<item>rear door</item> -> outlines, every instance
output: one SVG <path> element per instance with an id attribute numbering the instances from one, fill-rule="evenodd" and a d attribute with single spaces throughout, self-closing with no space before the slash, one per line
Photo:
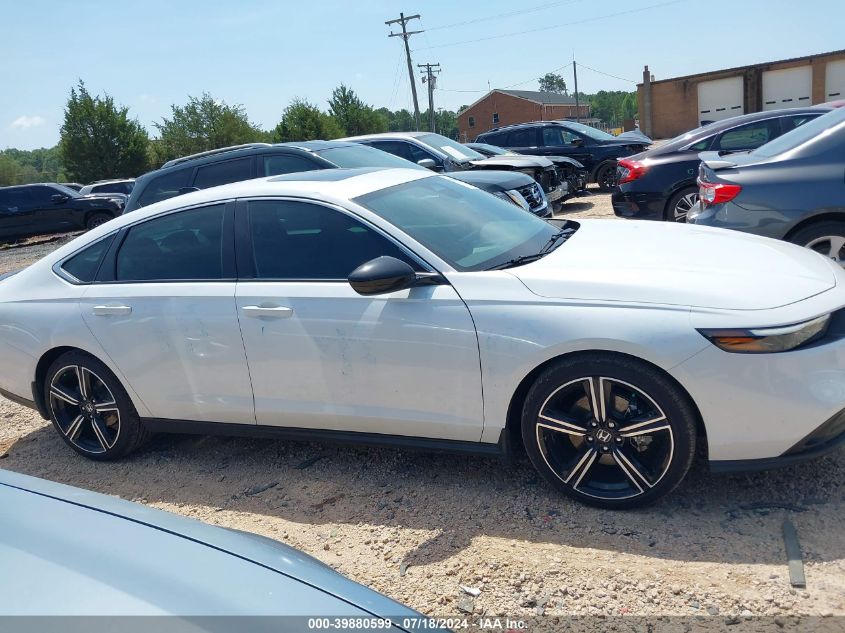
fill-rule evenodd
<path id="1" fill-rule="evenodd" d="M 507 133 L 505 147 L 514 151 L 527 154 L 537 154 L 539 149 L 541 154 L 542 152 L 538 146 L 538 128 L 529 127 L 513 130 Z"/>
<path id="2" fill-rule="evenodd" d="M 251 388 L 235 305 L 235 275 L 233 235 L 234 203 L 213 203 L 154 217 L 122 230 L 101 265 L 97 283 L 89 285 L 80 302 L 83 318 L 95 337 L 155 418 L 216 422 L 255 423 Z"/>
<path id="3" fill-rule="evenodd" d="M 28 188 L 0 189 L 0 236 L 11 236 L 27 234 L 31 231 L 32 219 Z"/>

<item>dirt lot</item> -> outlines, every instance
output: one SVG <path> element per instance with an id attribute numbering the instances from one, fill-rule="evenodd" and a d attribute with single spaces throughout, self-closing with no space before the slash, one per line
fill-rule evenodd
<path id="1" fill-rule="evenodd" d="M 699 459 L 685 483 L 666 501 L 643 511 L 610 513 L 582 506 L 556 494 L 536 476 L 525 459 L 508 468 L 496 460 L 277 441 L 178 436 L 159 437 L 145 450 L 122 463 L 93 463 L 75 455 L 37 414 L 0 398 L 0 467 L 120 496 L 209 522 L 259 533 L 302 549 L 357 580 L 434 617 L 480 614 L 539 619 L 531 630 L 561 631 L 556 615 L 697 616 L 663 622 L 688 630 L 741 623 L 729 630 L 796 628 L 793 615 L 826 616 L 814 623 L 828 630 L 843 630 L 845 607 L 845 450 L 811 463 L 765 474 L 715 477 Z M 807 589 L 790 588 L 781 530 L 786 518 L 798 529 L 806 567 Z M 59 242 L 0 250 L 0 273 L 37 259 Z M 608 195 L 598 195 L 569 202 L 566 217 L 611 217 Z M 581 620 L 584 628 L 606 629 L 611 621 Z M 460 587 L 481 590 L 475 598 Z"/>

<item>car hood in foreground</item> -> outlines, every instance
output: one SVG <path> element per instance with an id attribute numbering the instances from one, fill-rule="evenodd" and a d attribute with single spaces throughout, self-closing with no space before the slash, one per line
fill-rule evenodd
<path id="1" fill-rule="evenodd" d="M 0 469 L 0 554 L 7 569 L 17 570 L 0 578 L 0 615 L 290 615 L 415 616 L 415 612 L 344 577 L 310 556 L 268 538 L 224 529 L 123 500 Z"/>
<path id="2" fill-rule="evenodd" d="M 748 310 L 770 309 L 797 302 L 830 289 L 836 285 L 833 267 L 815 252 L 783 242 L 737 232 L 687 225 L 638 221 L 579 220 L 581 226 L 571 238 L 545 257 L 535 262 L 507 270 L 522 281 L 533 293 L 543 297 L 568 299 L 678 305 L 706 308 Z"/>

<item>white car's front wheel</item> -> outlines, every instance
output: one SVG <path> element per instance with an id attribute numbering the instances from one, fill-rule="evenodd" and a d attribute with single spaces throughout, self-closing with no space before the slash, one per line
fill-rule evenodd
<path id="1" fill-rule="evenodd" d="M 687 395 L 667 377 L 650 365 L 629 357 L 615 354 L 589 353 L 565 358 L 547 369 L 538 377 L 527 396 L 523 410 L 522 435 L 528 456 L 537 470 L 558 489 L 583 502 L 610 509 L 632 508 L 654 502 L 675 488 L 689 469 L 695 449 L 696 412 Z"/>

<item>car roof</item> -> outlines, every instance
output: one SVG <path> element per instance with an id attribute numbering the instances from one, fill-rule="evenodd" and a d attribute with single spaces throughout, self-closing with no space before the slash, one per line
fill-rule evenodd
<path id="1" fill-rule="evenodd" d="M 134 178 L 117 178 L 113 179 L 109 179 L 99 180 L 84 186 L 91 186 L 96 185 L 116 183 L 127 182 L 131 182 L 135 180 Z"/>
<path id="2" fill-rule="evenodd" d="M 347 141 L 367 140 L 386 139 L 395 139 L 416 138 L 433 133 L 424 131 L 412 131 L 410 132 L 388 132 L 346 137 L 338 140 Z"/>
<path id="3" fill-rule="evenodd" d="M 308 141 L 296 141 L 277 144 L 277 146 L 287 147 L 309 151 L 319 151 L 327 149 L 343 147 L 355 147 L 360 145 L 355 143 L 339 140 L 310 140 Z"/>

